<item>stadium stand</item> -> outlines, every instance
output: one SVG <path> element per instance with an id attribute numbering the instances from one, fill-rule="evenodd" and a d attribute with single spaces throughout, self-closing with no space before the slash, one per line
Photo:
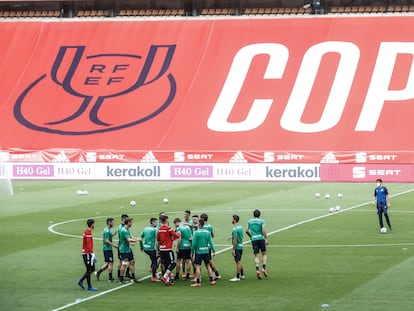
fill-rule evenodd
<path id="1" fill-rule="evenodd" d="M 85 1 L 75 0 L 69 1 L 59 0 L 55 1 L 45 0 L 6 1 L 0 0 L 0 18 L 102 18 L 152 17 L 213 16 L 238 16 L 242 15 L 253 16 L 324 14 L 390 14 L 394 13 L 407 14 L 414 14 L 414 0 L 363 0 L 359 1 L 345 0 L 324 0 L 320 1 L 310 0 L 254 0 L 222 0 L 218 1 L 204 0 L 124 0 L 115 1 L 109 0 Z"/>
<path id="2" fill-rule="evenodd" d="M 200 15 L 234 15 L 234 10 L 230 8 L 213 8 L 211 9 L 202 9 L 200 13 Z"/>
<path id="3" fill-rule="evenodd" d="M 184 9 L 147 9 L 145 10 L 141 9 L 137 9 L 129 10 L 131 9 L 124 10 L 126 9 L 120 9 L 117 16 L 122 17 L 135 17 L 156 16 L 182 16 L 186 15 Z"/>

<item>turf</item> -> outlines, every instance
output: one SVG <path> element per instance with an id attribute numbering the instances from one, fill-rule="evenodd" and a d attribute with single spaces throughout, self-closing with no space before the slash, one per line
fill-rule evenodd
<path id="1" fill-rule="evenodd" d="M 394 230 L 384 235 L 379 234 L 375 208 L 370 204 L 374 184 L 330 183 L 237 183 L 145 182 L 15 181 L 13 185 L 15 193 L 13 197 L 0 195 L 1 258 L 3 284 L 0 288 L 1 310 L 50 310 L 54 309 L 81 310 L 165 310 L 205 310 L 215 308 L 226 310 L 328 310 L 321 305 L 329 305 L 329 310 L 397 310 L 414 310 L 414 299 L 411 293 L 414 246 L 412 239 L 414 233 L 411 203 L 414 199 L 414 193 L 411 184 L 387 184 L 392 196 L 390 215 Z M 121 214 L 126 213 L 135 218 L 132 233 L 136 237 L 151 218 L 164 210 L 171 218 L 180 217 L 187 208 L 194 214 L 206 212 L 215 230 L 214 240 L 218 250 L 215 261 L 223 278 L 214 286 L 209 286 L 206 281 L 201 288 L 191 288 L 188 281 L 176 281 L 172 287 L 150 282 L 148 278 L 149 259 L 136 247 L 134 251 L 137 262 L 137 275 L 144 283 L 122 286 L 105 282 L 107 274 L 103 273 L 99 282 L 93 278 L 93 285 L 99 288 L 98 292 L 83 291 L 75 283 L 84 271 L 81 255 L 81 237 L 87 218 L 95 218 L 95 252 L 98 257 L 98 266 L 102 265 L 101 237 L 106 217 L 115 217 L 117 226 Z M 255 208 L 260 208 L 269 233 L 268 266 L 269 277 L 259 280 L 255 277 L 252 251 L 247 239 L 243 257 L 246 279 L 236 283 L 227 281 L 235 275 L 235 265 L 230 253 L 227 239 L 231 232 L 231 215 L 238 214 L 244 227 Z M 329 213 L 329 207 L 341 205 L 341 212 Z M 76 190 L 88 190 L 88 196 L 76 196 Z M 128 205 L 132 199 L 138 203 L 134 208 Z M 323 198 L 326 193 L 332 194 L 330 200 Z M 316 191 L 322 194 L 318 200 L 314 196 Z M 342 199 L 337 198 L 337 193 L 344 193 Z M 166 196 L 170 204 L 162 203 Z M 208 278 L 203 270 L 203 280 Z"/>

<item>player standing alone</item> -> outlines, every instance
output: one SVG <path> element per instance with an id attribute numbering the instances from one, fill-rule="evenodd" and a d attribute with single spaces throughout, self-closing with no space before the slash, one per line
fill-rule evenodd
<path id="1" fill-rule="evenodd" d="M 383 228 L 383 219 L 382 214 L 385 218 L 388 226 L 391 231 L 392 229 L 390 221 L 388 214 L 388 209 L 390 206 L 390 201 L 388 193 L 388 189 L 384 186 L 382 184 L 382 179 L 377 179 L 376 182 L 376 187 L 374 191 L 373 204 L 376 205 L 380 228 Z"/>
<path id="2" fill-rule="evenodd" d="M 84 230 L 83 237 L 82 254 L 83 260 L 86 268 L 86 272 L 83 275 L 76 283 L 83 289 L 85 289 L 83 282 L 86 278 L 88 286 L 87 290 L 96 291 L 98 288 L 93 287 L 91 283 L 91 274 L 95 269 L 95 263 L 96 259 L 93 248 L 93 242 L 92 231 L 94 228 L 94 223 L 95 223 L 94 219 L 87 219 L 87 229 Z"/>
<path id="3" fill-rule="evenodd" d="M 262 279 L 261 278 L 261 271 L 265 277 L 269 276 L 268 275 L 266 268 L 267 254 L 266 256 L 267 234 L 265 226 L 265 221 L 260 218 L 261 213 L 257 208 L 253 213 L 254 218 L 250 219 L 247 224 L 246 233 L 251 239 L 252 246 L 255 258 L 256 274 L 258 279 Z M 260 272 L 260 268 L 259 270 L 260 261 L 259 257 L 260 251 L 262 254 L 262 268 Z"/>

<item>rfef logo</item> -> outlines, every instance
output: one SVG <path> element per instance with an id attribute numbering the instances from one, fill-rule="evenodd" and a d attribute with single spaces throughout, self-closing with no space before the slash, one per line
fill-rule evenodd
<path id="1" fill-rule="evenodd" d="M 114 53 L 86 55 L 86 46 L 61 46 L 54 61 L 49 75 L 43 74 L 23 90 L 16 102 L 14 108 L 15 118 L 23 125 L 34 130 L 64 135 L 85 135 L 118 130 L 129 127 L 148 121 L 163 112 L 172 102 L 176 93 L 176 84 L 174 76 L 169 71 L 176 45 L 151 45 L 146 56 Z M 144 93 L 142 102 L 134 102 L 140 109 L 134 107 L 133 111 L 126 111 L 129 105 L 119 106 L 117 111 L 122 111 L 124 118 L 120 120 L 110 113 L 105 113 L 106 106 L 117 108 L 118 103 L 116 99 L 133 93 L 140 92 Z M 43 90 L 55 95 L 56 105 L 60 105 L 53 116 L 47 113 L 47 96 L 41 107 L 34 107 L 30 100 L 31 94 Z M 40 120 L 33 117 L 29 112 L 36 109 L 45 110 L 45 120 Z M 155 94 L 150 102 L 145 99 L 152 90 Z M 159 92 L 159 88 L 152 87 L 162 85 L 162 89 L 167 91 Z"/>

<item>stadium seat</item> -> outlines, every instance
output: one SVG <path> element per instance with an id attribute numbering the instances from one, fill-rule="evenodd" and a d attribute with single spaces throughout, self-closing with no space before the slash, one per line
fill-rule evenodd
<path id="1" fill-rule="evenodd" d="M 258 8 L 247 8 L 244 10 L 244 14 L 249 15 L 256 15 L 258 12 Z"/>
<path id="2" fill-rule="evenodd" d="M 399 13 L 402 12 L 403 6 L 399 5 L 395 5 L 394 7 L 393 5 L 393 12 Z"/>
<path id="3" fill-rule="evenodd" d="M 338 14 L 346 13 L 345 12 L 345 7 L 341 6 L 337 7 L 332 7 L 331 9 L 331 13 Z"/>
<path id="4" fill-rule="evenodd" d="M 394 5 L 390 5 L 389 7 L 388 5 L 386 12 L 391 13 L 396 12 L 396 7 Z"/>
<path id="5" fill-rule="evenodd" d="M 266 14 L 269 15 L 280 15 L 285 14 L 285 8 L 269 8 Z"/>
<path id="6" fill-rule="evenodd" d="M 262 15 L 265 13 L 265 9 L 263 8 L 259 8 L 257 14 Z"/>
<path id="7" fill-rule="evenodd" d="M 364 6 L 364 13 L 367 14 L 373 13 L 372 12 L 372 6 Z"/>
<path id="8" fill-rule="evenodd" d="M 408 10 L 409 6 L 407 5 L 403 5 L 401 8 L 401 12 L 408 12 Z"/>
<path id="9" fill-rule="evenodd" d="M 385 13 L 387 11 L 387 7 L 385 6 L 378 6 L 378 13 Z"/>
<path id="10" fill-rule="evenodd" d="M 350 13 L 353 13 L 354 14 L 359 12 L 359 7 L 357 6 L 351 6 L 350 9 Z"/>
<path id="11" fill-rule="evenodd" d="M 272 8 L 264 8 L 264 13 L 265 15 L 272 14 Z"/>
<path id="12" fill-rule="evenodd" d="M 367 13 L 367 9 L 368 10 L 366 6 L 361 6 L 359 7 L 358 8 L 357 13 Z"/>

